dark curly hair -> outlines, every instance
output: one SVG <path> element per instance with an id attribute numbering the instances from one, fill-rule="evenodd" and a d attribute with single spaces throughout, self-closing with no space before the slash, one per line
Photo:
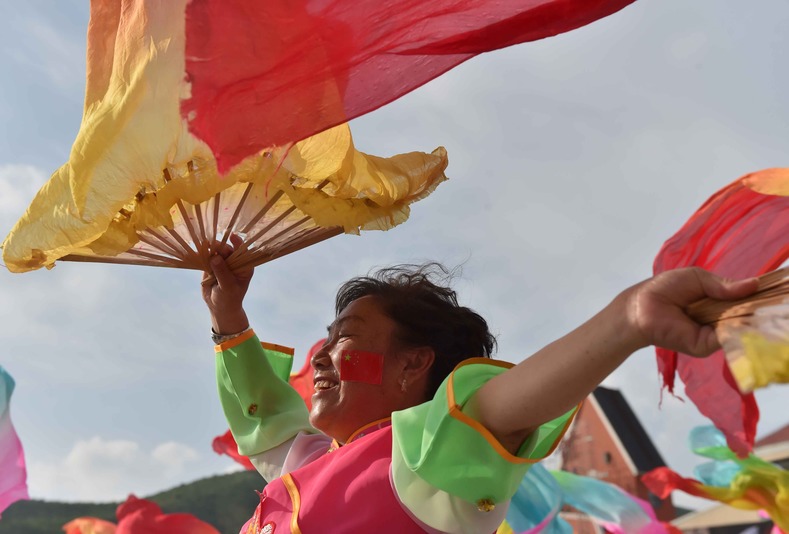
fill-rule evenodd
<path id="1" fill-rule="evenodd" d="M 435 360 L 430 370 L 426 393 L 429 397 L 433 396 L 442 382 L 461 361 L 473 357 L 491 357 L 496 345 L 496 339 L 490 332 L 486 321 L 473 310 L 459 305 L 456 292 L 448 286 L 454 274 L 438 262 L 420 265 L 403 264 L 381 269 L 367 276 L 353 278 L 341 285 L 336 297 L 335 310 L 338 315 L 352 302 L 364 296 L 375 296 L 382 306 L 383 312 L 397 324 L 396 339 L 406 347 L 430 346 L 435 354 Z"/>

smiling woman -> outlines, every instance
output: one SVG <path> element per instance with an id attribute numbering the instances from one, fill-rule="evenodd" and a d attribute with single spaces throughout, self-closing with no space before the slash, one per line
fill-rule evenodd
<path id="1" fill-rule="evenodd" d="M 495 343 L 483 317 L 459 304 L 454 291 L 445 286 L 447 271 L 436 264 L 386 269 L 371 276 L 351 279 L 340 288 L 336 301 L 336 316 L 324 345 L 311 358 L 315 388 L 310 414 L 298 393 L 287 383 L 292 350 L 260 342 L 251 329 L 241 303 L 252 278 L 252 269 L 232 271 L 223 258 L 233 253 L 229 245 L 211 260 L 212 273 L 204 275 L 203 296 L 212 315 L 220 399 L 241 454 L 246 455 L 268 482 L 254 515 L 241 532 L 435 532 L 466 533 L 495 532 L 504 521 L 510 500 L 530 466 L 553 451 L 582 401 L 594 387 L 633 352 L 647 344 L 658 343 L 703 356 L 718 347 L 713 330 L 696 323 L 683 313 L 686 306 L 704 297 L 727 299 L 744 297 L 756 289 L 756 281 L 729 282 L 697 269 L 670 271 L 627 290 L 588 322 L 516 366 L 489 358 Z M 232 237 L 233 246 L 240 246 L 240 239 Z"/>
<path id="2" fill-rule="evenodd" d="M 491 356 L 495 341 L 484 319 L 471 310 L 459 305 L 454 291 L 432 282 L 450 276 L 438 263 L 422 266 L 401 266 L 379 271 L 375 277 L 359 277 L 346 282 L 339 290 L 336 301 L 337 319 L 329 329 L 329 336 L 323 348 L 313 355 L 311 364 L 315 370 L 316 388 L 311 415 L 312 425 L 333 436 L 346 436 L 370 421 L 387 418 L 395 411 L 403 410 L 431 399 L 440 385 L 456 365 L 467 358 Z M 342 417 L 343 409 L 354 406 L 362 407 Z"/>

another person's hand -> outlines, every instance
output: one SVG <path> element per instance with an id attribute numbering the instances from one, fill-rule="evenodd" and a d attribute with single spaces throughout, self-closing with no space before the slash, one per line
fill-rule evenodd
<path id="1" fill-rule="evenodd" d="M 219 334 L 233 334 L 245 330 L 250 325 L 243 309 L 243 299 L 249 287 L 254 270 L 253 268 L 246 268 L 235 271 L 231 271 L 225 260 L 232 252 L 234 248 L 242 245 L 242 239 L 233 233 L 230 237 L 231 246 L 227 244 L 216 252 L 210 261 L 211 273 L 204 272 L 202 282 L 202 296 L 210 311 L 214 331 Z"/>
<path id="2" fill-rule="evenodd" d="M 720 346 L 713 327 L 700 325 L 689 317 L 685 311 L 690 304 L 707 297 L 719 300 L 734 300 L 746 297 L 758 289 L 758 280 L 753 278 L 736 281 L 722 278 L 700 268 L 684 268 L 665 272 L 628 289 L 620 296 L 626 299 L 627 321 L 633 326 L 642 346 L 654 345 L 694 356 L 706 356 L 717 350 Z"/>

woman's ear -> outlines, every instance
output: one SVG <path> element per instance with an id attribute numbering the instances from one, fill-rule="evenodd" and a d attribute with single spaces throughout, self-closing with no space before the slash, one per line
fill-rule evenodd
<path id="1" fill-rule="evenodd" d="M 404 379 L 410 384 L 416 384 L 427 379 L 429 375 L 429 371 L 432 367 L 435 359 L 435 353 L 433 349 L 428 346 L 409 348 L 403 352 L 403 360 L 404 365 L 402 373 Z"/>

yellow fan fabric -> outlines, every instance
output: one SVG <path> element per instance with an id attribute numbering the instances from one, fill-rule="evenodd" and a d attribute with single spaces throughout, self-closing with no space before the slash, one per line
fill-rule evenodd
<path id="1" fill-rule="evenodd" d="M 267 217 L 282 214 L 274 223 L 281 226 L 300 218 L 311 220 L 303 226 L 337 227 L 346 233 L 357 233 L 361 229 L 388 229 L 408 218 L 410 204 L 432 192 L 446 177 L 447 156 L 443 147 L 429 153 L 409 153 L 383 159 L 356 151 L 347 125 L 341 125 L 287 147 L 273 147 L 248 158 L 220 178 L 210 148 L 190 134 L 179 112 L 180 100 L 190 94 L 184 70 L 184 16 L 187 0 L 92 0 L 88 32 L 86 97 L 82 122 L 68 161 L 51 176 L 3 243 L 3 260 L 11 272 L 22 272 L 50 266 L 65 256 L 97 257 L 123 255 L 134 246 L 144 253 L 148 244 L 140 242 L 142 232 L 160 235 L 170 232 L 169 241 L 196 241 L 193 234 L 211 239 L 231 220 L 232 207 L 247 193 L 238 226 L 254 234 L 257 229 L 254 215 L 271 202 Z M 187 267 L 201 268 L 200 245 L 194 245 L 194 253 L 179 251 Z M 217 217 L 210 230 L 199 216 L 210 208 Z M 294 237 L 283 229 L 283 240 Z M 274 240 L 269 245 L 287 246 Z"/>
<path id="2" fill-rule="evenodd" d="M 719 322 L 716 329 L 726 354 L 731 372 L 741 391 L 748 392 L 774 384 L 789 383 L 789 297 L 786 302 L 759 308 L 747 317 L 740 317 Z"/>
<path id="3" fill-rule="evenodd" d="M 745 393 L 774 384 L 789 384 L 789 266 L 762 275 L 759 279 L 759 290 L 740 301 L 724 301 L 705 299 L 691 306 L 687 312 L 701 324 L 713 324 L 718 338 L 724 350 L 730 371 L 740 391 Z"/>

